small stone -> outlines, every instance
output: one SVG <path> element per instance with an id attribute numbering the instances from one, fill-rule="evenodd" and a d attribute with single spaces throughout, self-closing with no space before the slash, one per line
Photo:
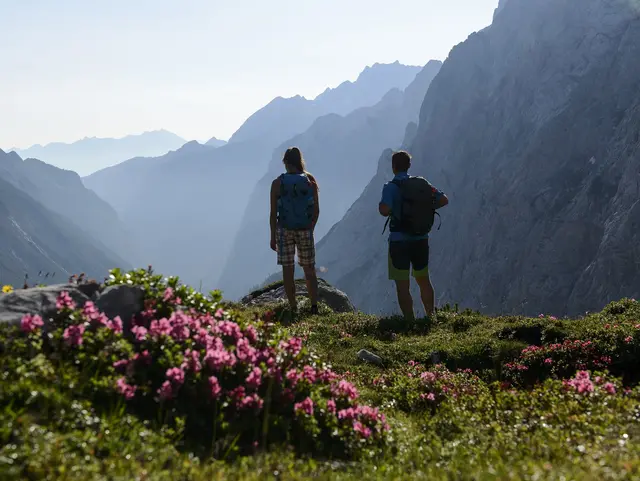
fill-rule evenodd
<path id="1" fill-rule="evenodd" d="M 383 365 L 383 361 L 382 358 L 364 349 L 361 349 L 358 353 L 357 355 L 359 359 L 363 361 L 368 362 L 379 365 Z"/>

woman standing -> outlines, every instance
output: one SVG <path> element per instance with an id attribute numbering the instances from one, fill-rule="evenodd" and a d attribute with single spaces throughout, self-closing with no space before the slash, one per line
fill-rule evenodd
<path id="1" fill-rule="evenodd" d="M 297 312 L 296 290 L 294 277 L 295 269 L 295 255 L 297 250 L 299 264 L 303 268 L 311 305 L 311 314 L 317 314 L 318 283 L 315 267 L 315 253 L 314 232 L 319 216 L 318 182 L 305 168 L 305 164 L 301 151 L 296 147 L 291 147 L 284 153 L 283 162 L 286 171 L 272 182 L 270 197 L 270 213 L 271 249 L 277 252 L 277 263 L 282 266 L 284 287 L 292 312 Z"/>

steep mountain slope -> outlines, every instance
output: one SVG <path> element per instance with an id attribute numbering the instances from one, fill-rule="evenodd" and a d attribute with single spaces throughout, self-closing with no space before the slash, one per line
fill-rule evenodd
<path id="1" fill-rule="evenodd" d="M 375 105 L 390 89 L 397 88 L 403 90 L 415 77 L 421 68 L 414 66 L 406 66 L 397 62 L 390 64 L 376 64 L 363 70 L 355 82 L 346 81 L 335 88 L 329 88 L 314 99 L 310 100 L 300 96 L 289 98 L 278 97 L 249 117 L 230 139 L 230 143 L 254 140 L 265 140 L 279 139 L 274 148 L 285 140 L 307 130 L 318 117 L 331 113 L 344 115 L 361 107 Z"/>
<path id="2" fill-rule="evenodd" d="M 129 268 L 130 266 L 109 251 L 102 245 L 86 234 L 65 218 L 50 211 L 37 201 L 2 178 L 0 178 L 0 282 L 21 286 L 26 274 L 30 283 L 53 283 L 63 281 L 71 274 L 77 274 L 84 272 L 90 277 L 101 279 L 107 270 L 116 267 Z M 50 277 L 45 277 L 46 273 L 50 273 Z"/>
<path id="3" fill-rule="evenodd" d="M 37 159 L 27 159 L 23 161 L 15 152 L 7 154 L 0 150 L 0 177 L 28 195 L 51 211 L 65 217 L 79 228 L 124 259 L 130 260 L 136 257 L 136 248 L 123 224 L 112 207 L 84 186 L 78 174 L 49 165 Z"/>
<path id="4" fill-rule="evenodd" d="M 578 9 L 572 0 L 508 0 L 497 13 L 491 27 L 470 36 L 468 40 L 453 49 L 428 92 L 421 110 L 419 129 L 412 147 L 415 174 L 424 175 L 448 194 L 451 204 L 444 209 L 442 231 L 432 233 L 431 270 L 439 303 L 452 302 L 489 312 L 576 314 L 599 308 L 614 298 L 640 295 L 640 64 L 640 15 L 637 2 L 622 0 L 584 0 Z M 376 211 L 377 197 L 365 194 L 318 248 L 319 263 L 330 268 L 324 276 L 350 296 L 357 307 L 373 312 L 397 310 L 386 273 L 384 246 L 379 241 L 381 220 Z"/>
<path id="5" fill-rule="evenodd" d="M 318 240 L 338 221 L 362 191 L 375 172 L 375 161 L 383 148 L 396 147 L 401 143 L 408 122 L 417 120 L 420 104 L 432 80 L 440 68 L 441 62 L 431 61 L 421 70 L 404 92 L 397 89 L 392 90 L 375 106 L 359 109 L 343 117 L 334 114 L 319 118 L 306 132 L 287 141 L 275 151 L 267 173 L 260 181 L 253 193 L 234 243 L 233 249 L 218 284 L 228 298 L 236 298 L 245 294 L 249 288 L 263 280 L 275 267 L 275 257 L 269 246 L 269 191 L 272 180 L 283 171 L 281 159 L 285 149 L 293 144 L 300 147 L 307 162 L 307 168 L 316 178 L 320 186 L 321 214 L 315 234 Z"/>
<path id="6" fill-rule="evenodd" d="M 262 144 L 249 142 L 229 144 L 216 149 L 192 142 L 178 150 L 158 159 L 141 158 L 131 160 L 83 179 L 85 184 L 114 207 L 138 244 L 145 247 L 135 264 L 151 265 L 164 272 L 171 272 L 196 285 L 213 269 L 219 268 L 230 246 L 248 195 L 257 179 L 255 165 L 267 147 Z"/>
<path id="7" fill-rule="evenodd" d="M 26 149 L 17 149 L 16 152 L 23 158 L 36 158 L 66 170 L 71 170 L 83 176 L 137 156 L 160 156 L 183 145 L 186 141 L 173 133 L 163 130 L 158 130 L 116 139 L 112 138 L 85 138 L 69 144 L 58 142 L 48 144 L 43 146 L 38 144 Z"/>
<path id="8" fill-rule="evenodd" d="M 294 134 L 301 133 L 304 126 L 295 122 L 300 118 L 295 107 L 298 103 L 283 101 L 287 106 L 286 115 L 274 117 L 265 113 L 251 118 L 241 129 L 244 133 L 223 146 L 215 148 L 191 142 L 176 151 L 155 159 L 137 158 L 93 174 L 83 179 L 86 185 L 114 207 L 133 235 L 137 243 L 146 247 L 135 264 L 151 264 L 159 270 L 180 275 L 185 281 L 198 286 L 202 280 L 207 288 L 217 287 L 215 283 L 230 251 L 244 211 L 256 184 L 265 171 L 275 150 L 287 139 L 279 129 L 271 126 L 288 125 L 294 129 Z M 378 77 L 373 74 L 379 70 L 387 71 L 387 66 L 378 65 L 368 69 L 372 72 L 350 86 L 349 91 L 358 102 L 366 101 L 371 97 L 355 93 L 361 88 L 371 93 Z M 397 74 L 395 82 L 389 81 L 389 75 L 379 75 L 384 89 L 390 83 L 404 85 L 407 70 L 414 69 L 397 64 L 391 70 Z M 344 102 L 328 102 L 344 109 Z M 383 94 L 372 102 L 377 103 Z"/>

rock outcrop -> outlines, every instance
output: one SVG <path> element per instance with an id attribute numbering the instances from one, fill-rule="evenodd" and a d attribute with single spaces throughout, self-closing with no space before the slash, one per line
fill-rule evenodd
<path id="1" fill-rule="evenodd" d="M 611 300 L 640 295 L 640 77 L 640 10 L 637 3 L 624 0 L 585 0 L 578 6 L 571 0 L 510 0 L 503 4 L 492 25 L 454 48 L 429 89 L 421 109 L 419 127 L 411 147 L 414 158 L 412 173 L 425 176 L 448 194 L 451 204 L 442 210 L 442 229 L 431 236 L 431 271 L 439 303 L 454 302 L 489 313 L 508 312 L 534 315 L 540 312 L 574 315 L 601 308 Z M 367 189 L 340 223 L 334 227 L 318 247 L 318 264 L 329 268 L 324 277 L 348 294 L 358 308 L 371 312 L 397 311 L 396 302 L 387 279 L 383 242 L 380 238 L 381 219 L 376 209 L 383 178 Z"/>
<path id="2" fill-rule="evenodd" d="M 45 322 L 45 330 L 47 325 L 46 321 L 56 314 L 56 299 L 63 292 L 67 292 L 77 306 L 81 306 L 90 300 L 94 302 L 97 308 L 111 319 L 120 317 L 126 331 L 130 328 L 132 317 L 140 313 L 144 308 L 144 292 L 141 287 L 124 285 L 110 286 L 103 289 L 96 283 L 86 284 L 58 284 L 42 287 L 16 290 L 7 294 L 0 294 L 0 323 L 18 325 L 25 314 L 36 314 L 41 316 Z"/>
<path id="3" fill-rule="evenodd" d="M 333 287 L 328 283 L 322 279 L 318 279 L 318 294 L 319 300 L 336 312 L 355 312 L 355 308 L 345 293 Z M 255 306 L 271 304 L 286 300 L 286 296 L 283 284 L 280 282 L 254 292 L 242 298 L 240 303 L 246 306 Z M 304 280 L 296 280 L 296 296 L 307 296 L 307 288 Z"/>
<path id="4" fill-rule="evenodd" d="M 14 325 L 18 325 L 23 316 L 27 314 L 40 315 L 45 321 L 45 330 L 47 325 L 47 319 L 56 313 L 56 299 L 64 291 L 68 292 L 70 296 L 76 304 L 83 305 L 90 298 L 73 284 L 57 284 L 39 288 L 19 289 L 7 294 L 0 294 L 0 323 Z"/>

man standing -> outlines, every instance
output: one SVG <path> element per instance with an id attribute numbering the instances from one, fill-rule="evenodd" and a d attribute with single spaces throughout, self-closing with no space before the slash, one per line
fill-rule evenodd
<path id="1" fill-rule="evenodd" d="M 411 164 L 411 155 L 404 151 L 393 153 L 392 160 L 393 180 L 384 184 L 379 210 L 381 215 L 390 218 L 389 250 L 388 261 L 389 279 L 395 281 L 399 305 L 406 320 L 415 321 L 412 297 L 410 291 L 410 268 L 413 267 L 413 275 L 420 289 L 423 306 L 428 317 L 435 315 L 435 297 L 428 270 L 429 252 L 428 234 L 432 227 L 436 210 L 448 204 L 448 198 L 444 193 L 434 187 L 422 177 L 412 177 L 407 174 Z"/>

